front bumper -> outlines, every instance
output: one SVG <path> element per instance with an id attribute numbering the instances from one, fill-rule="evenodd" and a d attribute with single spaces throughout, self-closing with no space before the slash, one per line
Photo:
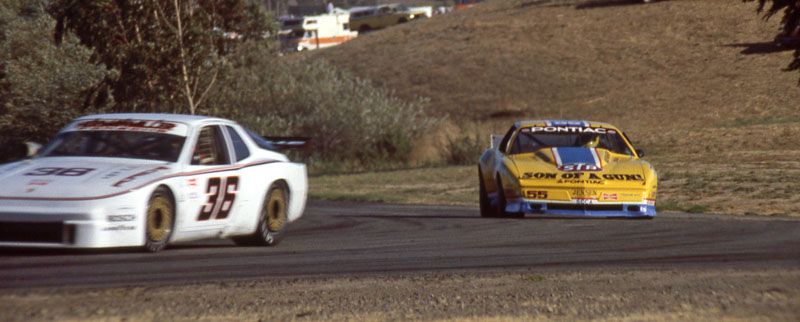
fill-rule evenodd
<path id="1" fill-rule="evenodd" d="M 94 201 L 4 201 L 0 210 L 0 246 L 13 247 L 72 248 L 90 248 L 136 246 L 143 244 L 143 227 L 140 210 L 133 207 L 117 206 L 122 203 L 101 203 Z"/>
<path id="2" fill-rule="evenodd" d="M 513 213 L 527 213 L 549 215 L 555 215 L 593 217 L 625 217 L 629 218 L 644 217 L 656 217 L 656 212 L 655 205 L 638 202 L 583 202 L 579 201 L 565 202 L 530 200 L 522 198 L 509 199 L 506 204 L 506 212 Z"/>

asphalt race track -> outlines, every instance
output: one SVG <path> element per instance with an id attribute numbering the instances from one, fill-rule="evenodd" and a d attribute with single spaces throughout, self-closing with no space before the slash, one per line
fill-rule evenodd
<path id="1" fill-rule="evenodd" d="M 239 247 L 227 240 L 213 240 L 173 246 L 159 253 L 151 254 L 128 249 L 93 251 L 74 251 L 0 248 L 0 289 L 82 288 L 261 279 L 271 277 L 340 276 L 367 274 L 408 273 L 420 271 L 499 271 L 515 269 L 540 269 L 601 270 L 605 268 L 800 268 L 800 218 L 739 217 L 701 214 L 661 214 L 653 220 L 535 218 L 513 219 L 480 219 L 476 207 L 430 206 L 410 206 L 311 201 L 302 219 L 291 226 L 283 242 L 274 248 Z"/>

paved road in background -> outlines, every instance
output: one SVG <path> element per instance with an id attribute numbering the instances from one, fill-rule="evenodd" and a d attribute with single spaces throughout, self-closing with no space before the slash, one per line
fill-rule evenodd
<path id="1" fill-rule="evenodd" d="M 239 247 L 225 239 L 177 245 L 155 254 L 122 249 L 84 252 L 1 248 L 0 253 L 0 289 L 84 288 L 141 285 L 163 285 L 234 280 L 254 280 L 272 277 L 338 276 L 436 271 L 500 271 L 518 269 L 537 270 L 556 269 L 573 270 L 617 268 L 675 268 L 800 268 L 800 218 L 733 217 L 720 215 L 662 214 L 652 220 L 526 218 L 522 219 L 480 219 L 476 207 L 438 206 L 414 206 L 312 201 L 301 219 L 290 227 L 283 242 L 274 248 Z"/>

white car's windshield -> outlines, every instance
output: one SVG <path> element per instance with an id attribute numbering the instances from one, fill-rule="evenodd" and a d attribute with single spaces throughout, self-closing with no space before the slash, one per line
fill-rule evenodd
<path id="1" fill-rule="evenodd" d="M 78 131 L 62 132 L 45 147 L 40 155 L 44 157 L 67 156 L 96 157 L 110 157 L 144 159 L 176 162 L 185 141 L 185 137 L 177 135 L 162 133 L 131 131 L 96 130 L 98 131 Z"/>
<path id="2" fill-rule="evenodd" d="M 581 147 L 605 149 L 615 153 L 633 155 L 631 148 L 618 132 L 614 130 L 609 130 L 602 128 L 589 128 L 571 127 L 566 130 L 561 130 L 557 127 L 530 127 L 520 129 L 514 141 L 511 146 L 510 154 L 528 153 L 537 151 L 543 148 L 558 147 Z"/>

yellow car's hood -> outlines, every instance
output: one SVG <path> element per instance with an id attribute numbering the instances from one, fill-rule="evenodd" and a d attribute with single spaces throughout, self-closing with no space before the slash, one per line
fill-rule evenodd
<path id="1" fill-rule="evenodd" d="M 528 185 L 565 186 L 581 187 L 594 186 L 600 187 L 610 185 L 629 188 L 644 188 L 650 179 L 652 170 L 648 163 L 631 156 L 612 153 L 604 149 L 572 147 L 570 148 L 545 148 L 533 153 L 517 154 L 510 157 L 517 169 L 519 175 L 520 183 L 524 186 Z"/>

